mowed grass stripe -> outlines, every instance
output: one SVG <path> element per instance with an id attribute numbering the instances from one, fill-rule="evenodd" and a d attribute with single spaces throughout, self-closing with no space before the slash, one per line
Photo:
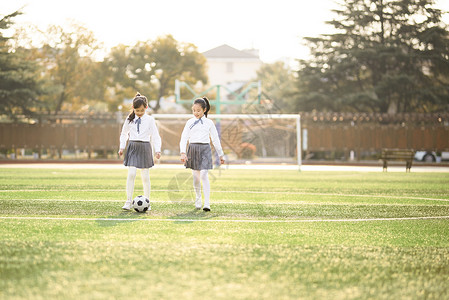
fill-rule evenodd
<path id="1" fill-rule="evenodd" d="M 407 196 L 389 195 L 381 195 L 359 194 L 330 193 L 303 192 L 281 191 L 247 191 L 243 190 L 233 191 L 214 190 L 213 194 L 229 193 L 234 194 L 264 194 L 287 195 L 307 195 L 320 196 L 345 197 L 368 198 L 377 198 L 400 199 L 420 200 L 439 201 L 445 201 L 449 202 L 449 198 L 447 199 L 440 198 L 418 197 Z M 0 193 L 12 193 L 35 192 L 101 192 L 105 193 L 114 192 L 119 192 L 123 193 L 125 191 L 122 189 L 52 189 L 18 189 L 16 190 L 0 190 Z M 184 190 L 156 189 L 152 189 L 152 192 L 173 193 L 173 192 L 180 193 L 191 193 L 194 191 L 186 189 Z"/>
<path id="2" fill-rule="evenodd" d="M 243 203 L 212 203 L 212 212 L 206 214 L 193 208 L 193 202 L 152 202 L 152 211 L 141 216 L 149 215 L 159 217 L 187 219 L 193 218 L 197 219 L 206 217 L 211 218 L 242 219 L 305 219 L 309 218 L 326 219 L 354 219 L 377 218 L 416 217 L 444 216 L 449 214 L 448 206 L 432 205 L 399 206 L 385 205 L 370 206 L 353 204 L 347 205 L 322 204 L 318 205 L 298 204 L 281 205 L 277 204 Z M 121 216 L 137 216 L 134 211 L 123 211 L 121 207 L 122 203 L 107 201 L 56 201 L 52 200 L 34 201 L 2 200 L 1 215 L 6 216 L 16 215 L 39 216 L 110 216 L 114 217 Z"/>
<path id="3" fill-rule="evenodd" d="M 248 223 L 293 223 L 298 222 L 302 223 L 315 222 L 361 222 L 384 221 L 420 220 L 449 219 L 449 216 L 414 217 L 388 218 L 355 219 L 306 219 L 296 220 L 292 219 L 284 220 L 260 220 L 238 219 L 184 219 L 142 218 L 87 218 L 65 217 L 22 217 L 16 216 L 10 217 L 0 216 L 0 219 L 27 220 L 57 220 L 80 221 L 109 221 L 116 222 L 129 221 L 127 222 L 141 221 L 186 222 L 225 222 Z"/>
<path id="4" fill-rule="evenodd" d="M 435 204 L 431 205 L 427 203 L 417 204 L 391 203 L 351 203 L 313 202 L 308 202 L 299 200 L 294 202 L 269 202 L 261 201 L 257 202 L 253 201 L 251 202 L 246 199 L 236 199 L 232 201 L 220 200 L 214 200 L 212 204 L 246 204 L 269 205 L 322 205 L 345 206 L 351 205 L 372 206 L 434 206 Z M 38 201 L 47 202 L 54 201 L 61 202 L 59 201 L 70 202 L 106 202 L 123 203 L 124 199 L 55 199 L 34 198 L 26 199 L 12 198 L 10 199 L 0 199 L 0 201 Z M 151 200 L 151 203 L 171 203 L 176 205 L 179 204 L 194 204 L 193 198 L 189 200 Z M 436 204 L 440 207 L 449 207 L 449 204 Z M 432 199 L 438 201 L 440 199 Z"/>
<path id="5" fill-rule="evenodd" d="M 21 220 L 1 220 L 0 261 L 2 268 L 0 290 L 4 299 L 149 299 L 284 299 L 415 299 L 425 293 L 427 299 L 448 299 L 447 272 L 449 265 L 448 242 L 441 237 L 448 234 L 445 220 L 422 221 L 418 220 L 368 223 L 240 223 L 220 222 L 214 223 L 192 222 L 93 222 L 36 220 L 32 222 Z"/>
<path id="6" fill-rule="evenodd" d="M 429 191 L 441 189 L 449 180 L 447 173 L 436 174 L 430 173 L 423 174 L 415 173 L 406 174 L 386 173 L 331 172 L 299 172 L 271 170 L 266 172 L 251 170 L 227 170 L 225 171 L 211 171 L 209 177 L 215 190 L 242 190 L 243 185 L 247 191 L 273 190 L 277 192 L 282 190 L 287 191 L 291 188 L 306 190 L 314 188 L 322 191 L 331 187 L 341 190 L 355 190 L 359 186 L 363 186 L 362 191 L 371 190 L 388 190 L 397 183 L 401 183 L 400 190 L 423 188 L 428 188 Z M 106 181 L 108 187 L 119 189 L 124 187 L 126 179 L 126 170 L 119 172 L 107 172 L 96 170 L 58 170 L 4 169 L 0 168 L 0 189 L 7 189 L 11 187 L 21 187 L 27 189 L 31 187 L 42 188 L 42 186 L 58 188 L 60 186 L 68 187 L 73 184 L 78 188 L 104 188 Z M 160 190 L 168 187 L 172 183 L 177 182 L 179 189 L 185 184 L 191 185 L 191 173 L 186 170 L 182 172 L 171 170 L 151 170 L 151 180 Z M 22 181 L 16 181 L 19 177 Z M 141 180 L 136 178 L 137 183 Z M 400 187 L 396 185 L 396 190 Z"/>
<path id="7" fill-rule="evenodd" d="M 364 204 L 414 204 L 418 205 L 431 203 L 437 205 L 444 205 L 449 202 L 445 199 L 434 198 L 416 197 L 418 199 L 407 199 L 391 197 L 357 197 L 338 195 L 308 195 L 268 194 L 263 193 L 257 194 L 251 194 L 217 193 L 213 192 L 211 196 L 211 203 L 217 201 L 234 203 L 241 202 L 264 203 L 325 203 Z M 17 199 L 30 200 L 34 199 L 73 200 L 100 200 L 121 199 L 125 201 L 125 192 L 111 192 L 107 191 L 97 192 L 87 192 L 75 191 L 71 192 L 61 191 L 40 191 L 38 192 L 26 192 L 0 193 L 0 200 L 8 200 Z M 194 197 L 193 191 L 187 192 L 179 192 L 175 191 L 169 192 L 160 192 L 152 191 L 150 200 L 173 202 L 184 202 L 193 201 Z M 134 196 L 141 195 L 144 191 L 136 190 Z"/>

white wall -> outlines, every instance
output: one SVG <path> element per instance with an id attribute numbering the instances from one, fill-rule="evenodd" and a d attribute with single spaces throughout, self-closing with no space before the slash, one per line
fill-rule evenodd
<path id="1" fill-rule="evenodd" d="M 208 66 L 209 85 L 215 85 L 219 84 L 224 85 L 233 82 L 247 82 L 253 80 L 255 80 L 257 75 L 256 72 L 261 67 L 262 63 L 259 59 L 226 58 L 207 58 Z"/>

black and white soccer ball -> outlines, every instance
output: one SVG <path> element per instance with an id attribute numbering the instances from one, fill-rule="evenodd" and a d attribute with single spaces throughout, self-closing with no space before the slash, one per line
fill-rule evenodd
<path id="1" fill-rule="evenodd" d="M 144 196 L 140 195 L 135 198 L 134 199 L 132 204 L 135 211 L 139 212 L 143 212 L 142 213 L 147 211 L 150 210 L 150 203 L 149 199 Z"/>

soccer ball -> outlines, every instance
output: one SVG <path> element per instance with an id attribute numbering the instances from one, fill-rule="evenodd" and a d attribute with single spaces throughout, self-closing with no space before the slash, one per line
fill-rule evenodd
<path id="1" fill-rule="evenodd" d="M 145 212 L 148 210 L 150 210 L 150 203 L 149 199 L 141 195 L 134 198 L 132 205 L 133 204 L 134 211 L 141 212 Z"/>

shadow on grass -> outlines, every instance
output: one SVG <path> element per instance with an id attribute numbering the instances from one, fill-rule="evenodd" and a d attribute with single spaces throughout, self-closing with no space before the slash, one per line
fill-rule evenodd
<path id="1" fill-rule="evenodd" d="M 187 224 L 195 222 L 196 220 L 200 220 L 211 219 L 217 216 L 217 214 L 213 214 L 212 212 L 206 212 L 201 209 L 201 210 L 194 209 L 192 210 L 184 213 L 178 214 L 174 216 L 168 217 L 168 219 L 172 219 L 174 222 L 174 224 Z"/>
<path id="2" fill-rule="evenodd" d="M 116 226 L 118 224 L 125 222 L 135 222 L 140 220 L 138 219 L 145 219 L 148 215 L 148 213 L 139 213 L 135 211 L 131 210 L 127 211 L 124 210 L 119 213 L 115 215 L 108 216 L 105 218 L 99 218 L 95 221 L 97 222 L 99 226 L 106 227 Z"/>
<path id="3" fill-rule="evenodd" d="M 102 227 L 110 227 L 115 226 L 119 224 L 144 220 L 148 218 L 152 211 L 143 213 L 135 212 L 137 211 L 131 210 L 127 211 L 123 210 L 114 215 L 99 218 L 95 219 L 97 224 Z M 195 222 L 197 220 L 202 220 L 211 219 L 217 217 L 218 215 L 211 212 L 206 212 L 202 210 L 198 210 L 194 208 L 186 212 L 179 213 L 175 215 L 168 216 L 166 220 L 173 220 L 175 224 L 186 224 Z"/>

